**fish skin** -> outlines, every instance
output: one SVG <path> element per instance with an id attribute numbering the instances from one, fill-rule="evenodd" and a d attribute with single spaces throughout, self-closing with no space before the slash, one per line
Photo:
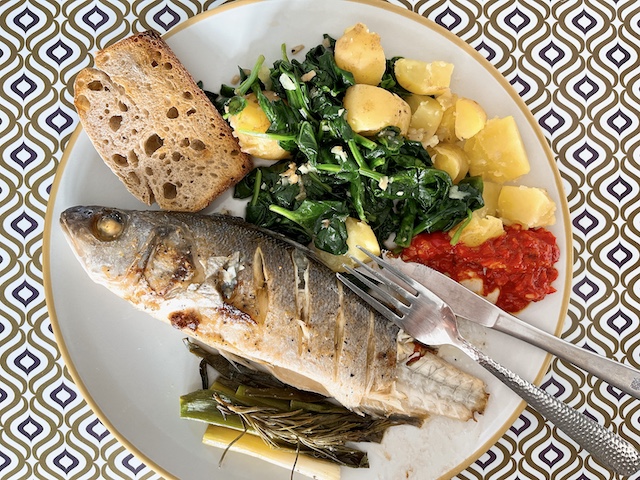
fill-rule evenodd
<path id="1" fill-rule="evenodd" d="M 271 372 L 286 383 L 333 397 L 347 408 L 378 414 L 408 414 L 424 418 L 434 411 L 450 409 L 398 398 L 398 328 L 382 317 L 348 289 L 344 289 L 332 271 L 316 260 L 308 249 L 237 218 L 219 214 L 205 215 L 157 211 L 134 211 L 95 206 L 79 206 L 66 209 L 60 216 L 61 226 L 75 254 L 91 278 L 137 307 L 207 345 L 267 366 Z M 485 408 L 486 394 L 474 385 L 469 405 L 456 406 L 459 418 L 469 418 Z"/>

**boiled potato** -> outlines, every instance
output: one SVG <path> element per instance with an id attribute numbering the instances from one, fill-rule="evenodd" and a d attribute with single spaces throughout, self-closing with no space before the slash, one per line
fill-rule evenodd
<path id="1" fill-rule="evenodd" d="M 423 101 L 434 98 L 432 96 L 424 95 L 418 95 L 412 94 L 403 98 L 407 102 L 411 109 L 411 112 L 414 113 Z"/>
<path id="2" fill-rule="evenodd" d="M 395 75 L 398 82 L 402 87 L 412 93 L 422 95 L 437 95 L 444 92 L 449 88 L 452 74 L 454 68 L 453 64 L 441 61 L 428 62 L 401 58 L 396 61 L 394 68 Z"/>
<path id="3" fill-rule="evenodd" d="M 459 98 L 455 104 L 455 119 L 454 128 L 456 137 L 461 140 L 465 140 L 473 136 L 483 129 L 486 123 L 487 117 L 483 108 L 476 102 L 467 98 Z"/>
<path id="4" fill-rule="evenodd" d="M 483 181 L 483 193 L 484 207 L 480 210 L 484 215 L 497 216 L 498 201 L 499 195 L 502 188 L 502 185 L 489 181 Z"/>
<path id="5" fill-rule="evenodd" d="M 487 121 L 484 128 L 465 142 L 464 149 L 469 159 L 471 176 L 480 175 L 486 180 L 502 183 L 515 179 L 529 172 L 530 167 L 524 145 L 514 118 L 510 116 L 503 118 L 495 118 Z"/>
<path id="6" fill-rule="evenodd" d="M 433 166 L 438 169 L 447 172 L 451 177 L 454 184 L 457 183 L 465 177 L 468 172 L 469 166 L 467 156 L 464 151 L 460 146 L 453 144 L 446 144 L 440 143 L 431 149 L 430 153 L 432 157 Z"/>
<path id="7" fill-rule="evenodd" d="M 245 96 L 247 103 L 244 109 L 236 115 L 230 115 L 228 119 L 230 124 L 243 152 L 267 160 L 278 160 L 289 157 L 290 153 L 280 147 L 277 140 L 262 138 L 258 136 L 239 132 L 242 130 L 253 132 L 262 133 L 266 132 L 270 125 L 270 122 L 259 104 L 255 94 L 251 93 Z M 271 100 L 277 99 L 277 95 L 273 92 L 269 91 L 264 91 L 265 95 Z"/>
<path id="8" fill-rule="evenodd" d="M 411 118 L 411 111 L 409 105 L 399 96 L 379 87 L 362 84 L 358 84 L 347 88 L 343 102 L 344 106 L 347 112 L 346 117 L 348 123 L 355 132 L 365 135 L 374 135 L 386 127 L 393 126 L 398 127 L 403 135 L 407 134 Z"/>
<path id="9" fill-rule="evenodd" d="M 312 248 L 321 261 L 334 271 L 344 271 L 343 264 L 355 267 L 356 263 L 349 257 L 351 256 L 367 263 L 371 259 L 356 246 L 361 246 L 376 255 L 380 255 L 380 247 L 374 232 L 369 225 L 355 218 L 349 217 L 345 221 L 348 236 L 347 240 L 348 250 L 344 255 L 334 255 L 318 249 L 314 246 Z"/>
<path id="10" fill-rule="evenodd" d="M 455 143 L 458 139 L 455 134 L 455 123 L 456 117 L 455 113 L 458 96 L 448 91 L 443 94 L 436 96 L 435 98 L 441 106 L 443 113 L 441 121 L 436 132 L 436 135 L 440 142 L 449 143 Z"/>
<path id="11" fill-rule="evenodd" d="M 357 84 L 366 84 L 375 86 L 379 84 L 386 68 L 386 60 L 384 51 L 378 34 L 369 31 L 367 27 L 362 23 L 359 23 L 347 29 L 342 36 L 336 42 L 334 50 L 335 59 L 337 66 L 352 73 Z"/>
<path id="12" fill-rule="evenodd" d="M 537 187 L 517 186 L 503 186 L 499 194 L 497 210 L 505 225 L 515 224 L 519 224 L 526 228 L 541 227 L 551 225 L 555 223 L 555 214 L 556 206 L 545 190 Z"/>
<path id="13" fill-rule="evenodd" d="M 433 98 L 426 96 L 413 110 L 409 127 L 408 136 L 409 139 L 422 142 L 425 147 L 433 145 L 437 143 L 438 139 L 434 137 L 443 115 L 443 110 L 439 102 Z"/>
<path id="14" fill-rule="evenodd" d="M 471 219 L 467 225 L 460 225 L 449 232 L 451 236 L 456 234 L 458 228 L 463 228 L 458 239 L 458 241 L 463 243 L 468 246 L 473 247 L 480 245 L 489 239 L 499 237 L 504 233 L 503 222 L 498 218 L 494 216 L 481 216 L 477 212 L 473 212 Z"/>

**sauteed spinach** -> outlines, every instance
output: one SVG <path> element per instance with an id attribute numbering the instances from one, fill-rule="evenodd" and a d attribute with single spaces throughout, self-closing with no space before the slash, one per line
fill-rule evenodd
<path id="1" fill-rule="evenodd" d="M 355 83 L 353 75 L 337 66 L 333 56 L 334 39 L 325 34 L 324 42 L 309 51 L 302 62 L 288 58 L 286 48 L 282 47 L 282 56 L 269 70 L 269 79 L 265 81 L 280 97 L 272 101 L 264 95 L 265 84 L 258 75 L 263 60 L 261 56 L 249 75 L 240 69 L 242 83 L 237 89 L 224 84 L 214 102 L 223 115 L 240 111 L 246 103 L 242 95 L 250 91 L 254 93 L 272 125 L 266 132 L 253 134 L 278 140 L 281 147 L 291 153 L 291 158 L 263 167 L 258 167 L 235 187 L 235 198 L 250 198 L 245 214 L 249 222 L 283 233 L 305 244 L 312 240 L 317 248 L 335 254 L 342 254 L 347 251 L 345 219 L 351 216 L 366 222 L 371 226 L 381 244 L 390 238 L 400 247 L 408 247 L 413 236 L 421 232 L 448 230 L 469 218 L 473 211 L 483 206 L 482 181 L 479 177 L 467 177 L 455 186 L 446 172 L 433 168 L 430 157 L 421 143 L 404 138 L 396 127 L 387 128 L 369 139 L 355 133 L 348 124 L 342 100 L 347 89 Z M 387 60 L 387 68 L 380 85 L 400 95 L 409 94 L 396 83 L 393 70 L 396 57 Z"/>

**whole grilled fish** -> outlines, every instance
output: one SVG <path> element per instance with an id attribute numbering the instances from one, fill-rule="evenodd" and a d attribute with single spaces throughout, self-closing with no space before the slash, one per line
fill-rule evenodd
<path id="1" fill-rule="evenodd" d="M 397 327 L 380 316 L 358 297 L 339 283 L 332 271 L 314 259 L 307 249 L 236 218 L 224 215 L 205 215 L 151 211 L 130 211 L 104 207 L 81 206 L 68 209 L 61 214 L 61 225 L 76 255 L 91 278 L 141 309 L 211 347 L 261 364 L 281 380 L 294 386 L 333 397 L 349 409 L 387 415 L 397 413 L 426 417 L 432 412 L 466 420 L 484 409 L 487 397 L 483 382 L 457 369 L 427 350 L 417 359 L 412 340 L 399 332 Z"/>

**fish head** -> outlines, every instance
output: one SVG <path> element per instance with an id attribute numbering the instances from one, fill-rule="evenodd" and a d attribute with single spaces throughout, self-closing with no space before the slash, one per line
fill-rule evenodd
<path id="1" fill-rule="evenodd" d="M 61 227 L 77 258 L 92 279 L 116 291 L 127 289 L 135 285 L 134 290 L 143 287 L 158 294 L 165 294 L 170 290 L 190 283 L 197 275 L 199 268 L 192 254 L 192 239 L 188 230 L 178 219 L 166 216 L 161 212 L 132 211 L 100 206 L 76 206 L 63 211 L 60 218 Z"/>

